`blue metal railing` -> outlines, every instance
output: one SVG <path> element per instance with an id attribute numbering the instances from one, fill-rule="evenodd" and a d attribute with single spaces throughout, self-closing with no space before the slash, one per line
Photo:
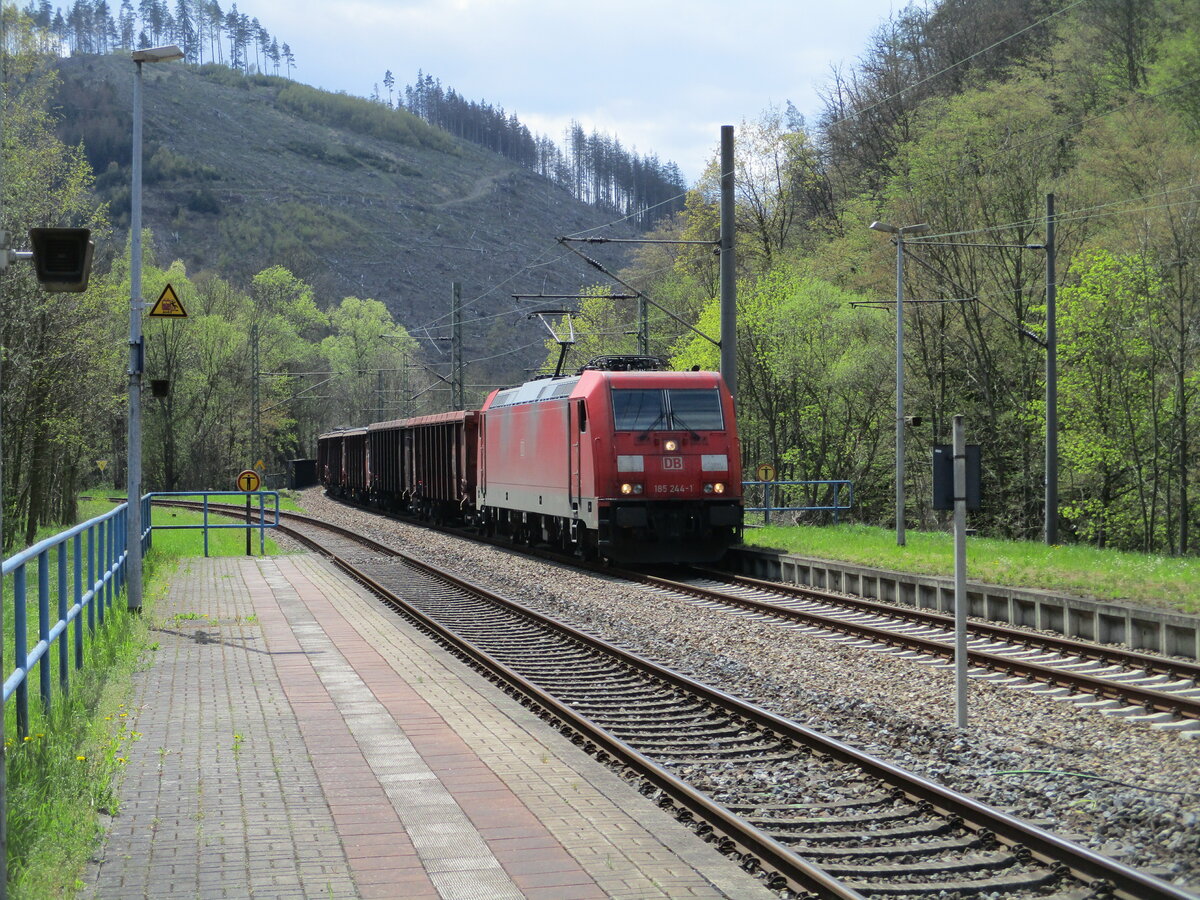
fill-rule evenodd
<path id="1" fill-rule="evenodd" d="M 12 575 L 14 668 L 3 683 L 3 703 L 15 695 L 18 731 L 22 738 L 29 732 L 28 681 L 35 665 L 39 673 L 39 691 L 43 709 L 48 711 L 51 701 L 51 646 L 62 638 L 58 655 L 58 680 L 63 694 L 69 693 L 71 668 L 82 669 L 84 662 L 83 625 L 85 612 L 89 634 L 93 634 L 98 623 L 102 625 L 125 581 L 128 504 L 123 503 L 110 511 L 43 541 L 3 561 L 0 572 L 5 577 Z M 36 573 L 38 642 L 31 648 L 28 644 L 28 585 L 31 566 Z M 51 574 L 55 576 L 56 611 L 51 613 Z M 143 522 L 147 521 L 149 497 L 142 500 Z M 64 642 L 69 629 L 73 635 L 72 652 Z M 143 548 L 149 530 L 143 531 Z"/>
<path id="2" fill-rule="evenodd" d="M 183 525 L 156 524 L 151 527 L 163 530 L 204 530 L 204 556 L 209 557 L 209 529 L 237 529 L 258 528 L 259 534 L 260 554 L 265 552 L 265 529 L 279 527 L 279 494 L 275 491 L 261 491 L 250 493 L 238 491 L 221 491 L 193 492 L 155 492 L 148 495 L 150 499 L 169 497 L 202 497 L 203 524 Z M 223 523 L 211 523 L 209 519 L 209 501 L 210 497 L 237 497 L 247 501 L 247 522 Z M 274 521 L 268 521 L 267 515 L 270 511 L 266 505 L 266 498 L 273 500 Z M 257 498 L 257 523 L 251 522 L 252 505 L 253 498 Z M 223 510 L 222 515 L 229 515 L 228 511 Z"/>
<path id="3" fill-rule="evenodd" d="M 37 667 L 41 708 L 48 713 L 52 698 L 52 646 L 58 641 L 58 682 L 63 695 L 69 694 L 71 669 L 82 669 L 84 662 L 84 617 L 90 637 L 105 621 L 126 582 L 128 503 L 122 503 L 110 511 L 37 544 L 4 561 L 0 567 L 4 579 L 11 575 L 12 597 L 13 669 L 4 680 L 2 713 L 11 697 L 15 697 L 17 725 L 20 738 L 29 734 L 29 676 Z M 153 529 L 204 529 L 204 550 L 208 556 L 208 528 L 259 528 L 261 553 L 265 548 L 264 528 L 279 526 L 278 492 L 260 492 L 248 495 L 242 492 L 192 492 L 185 494 L 146 494 L 142 499 L 142 556 L 150 549 Z M 152 498 L 164 496 L 204 496 L 204 523 L 193 525 L 152 524 Z M 208 498 L 212 496 L 258 497 L 258 522 L 221 524 L 208 522 Z M 29 587 L 31 567 L 37 582 L 37 643 L 29 648 Z M 265 497 L 274 499 L 274 524 L 267 521 Z M 52 595 L 57 605 L 51 613 Z"/>
<path id="4" fill-rule="evenodd" d="M 838 523 L 840 512 L 848 511 L 853 505 L 853 483 L 845 480 L 812 480 L 808 481 L 743 481 L 744 512 L 763 512 L 765 525 L 771 525 L 771 513 L 784 512 L 832 512 L 834 523 Z M 749 505 L 761 498 L 761 505 Z"/>

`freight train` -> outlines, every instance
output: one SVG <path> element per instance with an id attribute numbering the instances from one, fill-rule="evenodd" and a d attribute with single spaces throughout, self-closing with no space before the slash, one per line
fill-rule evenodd
<path id="1" fill-rule="evenodd" d="M 438 522 L 459 522 L 520 543 L 550 545 L 585 558 L 603 558 L 627 564 L 715 561 L 741 539 L 743 524 L 740 452 L 731 394 L 717 372 L 665 372 L 646 357 L 609 357 L 591 361 L 576 374 L 548 377 L 492 392 L 479 409 L 382 422 L 325 433 L 318 438 L 318 477 L 330 495 Z"/>

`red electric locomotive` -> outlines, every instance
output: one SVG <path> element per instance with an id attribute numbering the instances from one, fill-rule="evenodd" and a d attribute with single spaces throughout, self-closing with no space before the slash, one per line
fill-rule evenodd
<path id="1" fill-rule="evenodd" d="M 675 372 L 656 370 L 641 358 L 598 359 L 575 375 L 547 378 L 491 393 L 481 409 L 386 422 L 322 435 L 318 443 L 318 472 L 329 493 L 440 521 L 460 520 L 524 543 L 545 543 L 586 556 L 630 563 L 713 562 L 741 538 L 743 522 L 740 455 L 732 397 L 718 373 Z"/>
<path id="2" fill-rule="evenodd" d="M 732 398 L 718 373 L 609 369 L 613 362 L 600 359 L 574 376 L 535 381 L 490 395 L 481 411 L 477 509 L 481 523 L 527 541 L 541 541 L 623 562 L 663 563 L 714 561 L 742 537 L 741 466 Z M 628 369 L 633 361 L 622 359 L 617 366 Z"/>

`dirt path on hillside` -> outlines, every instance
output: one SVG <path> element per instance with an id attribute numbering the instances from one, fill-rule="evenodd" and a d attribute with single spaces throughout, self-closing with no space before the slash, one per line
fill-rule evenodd
<path id="1" fill-rule="evenodd" d="M 508 176 L 506 173 L 494 173 L 479 177 L 474 184 L 470 193 L 462 197 L 448 200 L 439 203 L 434 207 L 440 209 L 472 202 L 480 199 L 495 190 L 497 182 Z"/>

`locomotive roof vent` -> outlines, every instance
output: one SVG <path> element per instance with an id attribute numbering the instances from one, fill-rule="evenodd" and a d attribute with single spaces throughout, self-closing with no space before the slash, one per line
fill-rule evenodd
<path id="1" fill-rule="evenodd" d="M 612 356 L 602 356 L 594 358 L 579 370 L 580 373 L 589 370 L 612 371 L 662 371 L 667 369 L 667 361 L 659 357 L 614 355 Z"/>

